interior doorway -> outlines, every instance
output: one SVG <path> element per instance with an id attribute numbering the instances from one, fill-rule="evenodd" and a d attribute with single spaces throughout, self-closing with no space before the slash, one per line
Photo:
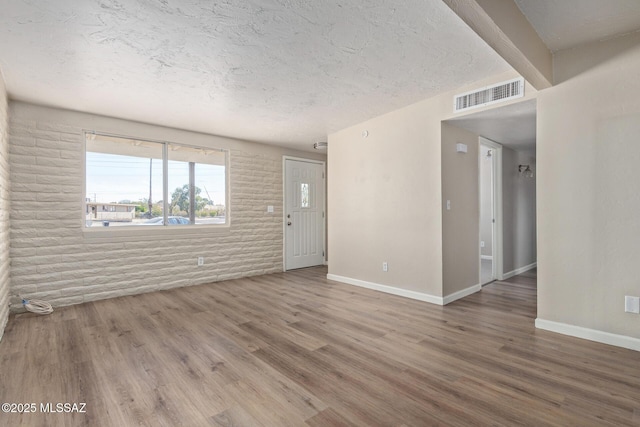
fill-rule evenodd
<path id="1" fill-rule="evenodd" d="M 501 219 L 501 167 L 502 145 L 481 137 L 479 141 L 480 146 L 479 153 L 479 167 L 480 221 L 479 251 L 480 259 L 480 284 L 485 285 L 497 279 L 501 279 L 501 242 L 499 234 Z"/>

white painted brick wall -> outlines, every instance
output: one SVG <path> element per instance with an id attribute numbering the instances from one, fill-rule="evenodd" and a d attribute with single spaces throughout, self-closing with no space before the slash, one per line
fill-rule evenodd
<path id="1" fill-rule="evenodd" d="M 97 238 L 82 232 L 83 145 L 82 131 L 100 125 L 96 130 L 143 138 L 160 132 L 165 128 L 21 104 L 17 108 L 11 103 L 9 133 L 9 144 L 11 175 L 11 309 L 20 310 L 20 296 L 49 300 L 55 307 L 126 295 L 282 271 L 282 154 L 306 156 L 294 151 L 217 137 L 213 137 L 217 147 L 230 149 L 230 196 L 231 228 L 213 232 L 143 238 L 121 237 Z M 197 145 L 205 136 L 184 131 L 166 130 L 175 134 L 167 140 Z M 196 267 L 198 256 L 205 256 L 205 266 Z M 275 205 L 274 215 L 266 212 L 266 205 Z"/>
<path id="2" fill-rule="evenodd" d="M 8 113 L 7 96 L 2 74 L 0 71 L 0 341 L 3 335 L 8 319 L 9 311 L 10 275 L 10 257 L 9 238 L 10 216 L 10 188 L 9 171 L 8 136 L 7 132 L 8 124 Z"/>

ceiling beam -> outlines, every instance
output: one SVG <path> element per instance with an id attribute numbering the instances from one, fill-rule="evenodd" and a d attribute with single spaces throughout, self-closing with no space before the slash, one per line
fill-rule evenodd
<path id="1" fill-rule="evenodd" d="M 544 89 L 553 86 L 552 54 L 523 14 L 513 0 L 443 0 L 455 13 L 537 90 Z"/>

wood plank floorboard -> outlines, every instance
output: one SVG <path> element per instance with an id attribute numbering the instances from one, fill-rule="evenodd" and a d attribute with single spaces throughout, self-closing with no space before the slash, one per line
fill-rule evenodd
<path id="1" fill-rule="evenodd" d="M 640 426 L 640 353 L 535 329 L 536 305 L 536 270 L 482 287 L 482 291 L 443 307 L 326 280 L 327 267 L 318 267 L 107 300 L 57 309 L 51 316 L 12 315 L 0 346 L 0 403 L 36 403 L 37 413 L 0 413 L 0 426 L 380 426 Z M 86 413 L 41 413 L 39 404 L 86 403 Z"/>

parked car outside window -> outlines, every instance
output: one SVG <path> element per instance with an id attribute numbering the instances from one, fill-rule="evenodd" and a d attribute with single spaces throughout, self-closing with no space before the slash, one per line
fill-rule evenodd
<path id="1" fill-rule="evenodd" d="M 177 216 L 169 216 L 167 219 L 169 225 L 186 225 L 190 223 L 188 218 Z M 145 225 L 163 225 L 163 217 L 157 217 L 148 220 L 143 223 Z"/>

